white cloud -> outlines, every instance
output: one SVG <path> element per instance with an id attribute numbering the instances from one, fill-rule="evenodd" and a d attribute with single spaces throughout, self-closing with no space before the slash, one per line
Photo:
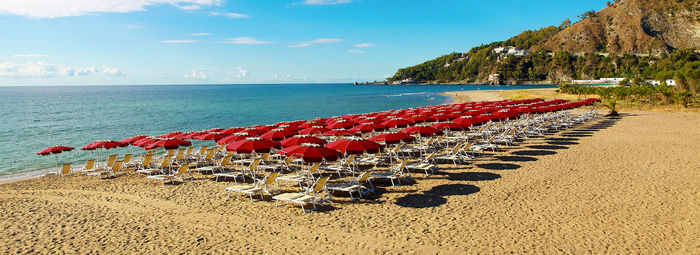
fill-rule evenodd
<path id="1" fill-rule="evenodd" d="M 164 40 L 160 42 L 162 43 L 177 44 L 190 43 L 194 43 L 199 41 L 197 40 Z"/>
<path id="2" fill-rule="evenodd" d="M 300 44 L 295 44 L 287 46 L 288 47 L 293 48 L 297 48 L 308 47 L 312 45 L 311 43 L 298 43 Z"/>
<path id="3" fill-rule="evenodd" d="M 345 39 L 329 38 L 320 38 L 322 39 L 317 39 L 310 42 L 313 44 L 319 44 L 330 43 L 334 43 L 343 42 L 344 40 Z"/>
<path id="4" fill-rule="evenodd" d="M 102 68 L 92 67 L 82 67 L 78 68 L 74 67 L 47 63 L 43 61 L 37 61 L 39 62 L 16 63 L 0 63 L 0 77 L 25 78 L 32 78 L 53 77 L 64 76 L 68 77 L 73 76 L 86 76 L 101 73 L 110 76 L 122 76 L 126 75 L 123 71 L 117 68 L 111 68 L 102 66 Z"/>
<path id="5" fill-rule="evenodd" d="M 185 5 L 181 6 L 176 6 L 180 9 L 185 10 L 197 10 L 201 9 L 201 6 L 199 5 Z"/>
<path id="6" fill-rule="evenodd" d="M 248 70 L 241 67 L 236 68 L 238 69 L 238 74 L 239 76 L 237 77 L 247 77 L 249 73 L 249 71 Z"/>
<path id="7" fill-rule="evenodd" d="M 230 38 L 220 42 L 222 43 L 235 44 L 246 44 L 250 45 L 263 44 L 270 44 L 274 42 L 268 41 L 261 41 L 254 38 L 248 37 L 236 37 L 234 38 Z"/>
<path id="8" fill-rule="evenodd" d="M 229 13 L 213 12 L 209 12 L 209 15 L 212 16 L 224 16 L 229 18 L 238 19 L 242 19 L 249 18 L 250 16 L 246 14 L 236 13 Z"/>
<path id="9" fill-rule="evenodd" d="M 345 41 L 344 39 L 332 38 L 319 38 L 321 39 L 316 39 L 312 41 L 299 43 L 293 44 L 288 46 L 288 47 L 293 48 L 298 48 L 307 47 L 318 44 L 324 44 L 337 43 Z"/>
<path id="10" fill-rule="evenodd" d="M 53 18 L 73 16 L 80 16 L 98 13 L 123 13 L 146 10 L 146 7 L 161 5 L 172 5 L 182 9 L 197 8 L 192 6 L 208 6 L 219 5 L 225 0 L 47 0 L 2 0 L 0 3 L 0 14 L 7 14 L 35 18 Z"/>
<path id="11" fill-rule="evenodd" d="M 346 52 L 353 54 L 359 54 L 366 53 L 366 51 L 360 50 L 351 50 L 353 49 L 349 50 Z"/>
<path id="12" fill-rule="evenodd" d="M 208 36 L 211 34 L 209 33 L 192 33 L 188 35 L 192 36 Z"/>
<path id="13" fill-rule="evenodd" d="M 333 5 L 351 3 L 352 1 L 350 0 L 305 0 L 300 4 L 309 5 Z"/>
<path id="14" fill-rule="evenodd" d="M 369 48 L 380 47 L 380 46 L 375 44 L 369 43 L 357 43 L 359 44 L 355 44 L 352 46 L 359 48 Z"/>
<path id="15" fill-rule="evenodd" d="M 16 54 L 12 55 L 12 57 L 48 57 L 48 55 L 40 54 Z"/>
<path id="16" fill-rule="evenodd" d="M 184 78 L 193 79 L 205 80 L 209 78 L 208 75 L 201 71 L 192 70 L 191 72 L 184 75 Z"/>
<path id="17" fill-rule="evenodd" d="M 235 13 L 226 13 L 225 16 L 231 18 L 248 18 L 249 16 L 245 14 Z"/>
<path id="18" fill-rule="evenodd" d="M 107 67 L 103 65 L 102 68 L 102 73 L 107 76 L 125 76 L 126 74 L 124 71 L 118 68 L 113 68 Z"/>

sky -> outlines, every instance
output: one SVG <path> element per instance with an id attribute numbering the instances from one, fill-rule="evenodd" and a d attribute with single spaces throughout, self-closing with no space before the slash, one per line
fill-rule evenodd
<path id="1" fill-rule="evenodd" d="M 0 0 L 0 86 L 51 85 L 136 85 L 159 84 L 245 84 L 268 83 L 328 83 L 381 80 L 391 76 L 400 68 L 417 64 L 451 52 L 464 52 L 475 46 L 507 39 L 523 31 L 559 24 L 568 17 L 575 22 L 576 16 L 587 10 L 605 8 L 605 0 L 508 0 L 498 1 L 442 0 L 425 1 L 417 0 Z"/>

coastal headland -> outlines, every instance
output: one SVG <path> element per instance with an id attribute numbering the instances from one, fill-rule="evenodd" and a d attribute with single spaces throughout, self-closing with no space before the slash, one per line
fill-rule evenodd
<path id="1" fill-rule="evenodd" d="M 93 251 L 112 253 L 345 253 L 352 251 L 363 253 L 518 253 L 526 250 L 533 253 L 634 253 L 695 254 L 700 252 L 696 237 L 700 235 L 700 175 L 696 174 L 700 166 L 700 129 L 700 114 L 680 112 L 623 111 L 621 117 L 599 119 L 575 128 L 538 138 L 529 139 L 487 157 L 479 158 L 464 165 L 440 164 L 440 171 L 433 176 L 415 175 L 415 182 L 397 186 L 378 184 L 377 193 L 369 199 L 356 201 L 334 197 L 334 203 L 314 213 L 301 214 L 298 207 L 279 205 L 271 201 L 253 202 L 242 196 L 227 197 L 224 188 L 233 183 L 212 181 L 211 176 L 195 174 L 194 179 L 178 185 L 149 184 L 144 177 L 133 173 L 107 180 L 81 175 L 27 179 L 0 185 L 0 253 L 87 253 Z M 554 92 L 549 90 L 448 92 L 456 97 L 454 102 L 502 99 L 504 93 L 516 93 L 509 96 L 544 97 Z"/>

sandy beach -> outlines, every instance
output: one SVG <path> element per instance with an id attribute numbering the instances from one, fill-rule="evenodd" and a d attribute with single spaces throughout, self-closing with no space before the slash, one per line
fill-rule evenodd
<path id="1" fill-rule="evenodd" d="M 700 254 L 700 192 L 700 156 L 700 113 L 626 111 L 622 117 L 604 118 L 544 137 L 528 139 L 487 157 L 483 157 L 457 167 L 449 164 L 441 165 L 438 173 L 427 178 L 422 174 L 414 173 L 415 183 L 399 186 L 377 184 L 378 190 L 370 199 L 357 201 L 344 197 L 334 197 L 334 203 L 316 212 L 302 214 L 298 206 L 275 206 L 274 201 L 252 202 L 242 195 L 227 199 L 224 189 L 233 182 L 215 182 L 210 175 L 195 175 L 195 179 L 179 185 L 160 185 L 134 173 L 112 179 L 100 180 L 93 176 L 47 177 L 0 184 L 0 252 L 5 253 L 174 253 L 389 253 L 436 254 L 495 253 L 591 253 Z M 456 92 L 456 103 L 468 100 L 494 100 L 504 98 L 499 92 L 478 91 L 474 92 Z M 536 95 L 552 93 L 538 90 L 531 93 Z"/>

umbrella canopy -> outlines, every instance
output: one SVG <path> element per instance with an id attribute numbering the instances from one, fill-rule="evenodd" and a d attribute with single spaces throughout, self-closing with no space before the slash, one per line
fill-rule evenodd
<path id="1" fill-rule="evenodd" d="M 216 142 L 220 145 L 223 145 L 232 143 L 238 141 L 243 140 L 251 136 L 246 133 L 235 133 L 237 134 L 226 136 L 228 137 L 223 138 Z"/>
<path id="2" fill-rule="evenodd" d="M 323 136 L 354 136 L 358 135 L 358 132 L 349 130 L 335 129 L 337 130 L 330 130 L 322 133 Z"/>
<path id="3" fill-rule="evenodd" d="M 132 145 L 137 141 L 147 137 L 148 136 L 142 135 L 138 135 L 133 137 L 127 138 L 119 142 L 126 144 L 130 144 Z"/>
<path id="4" fill-rule="evenodd" d="M 124 147 L 130 144 L 126 143 L 123 143 L 119 141 L 105 140 L 99 140 L 92 143 L 81 148 L 83 150 L 93 150 L 99 148 L 110 149 L 118 147 Z"/>
<path id="5" fill-rule="evenodd" d="M 261 135 L 260 137 L 265 139 L 279 141 L 292 136 L 296 134 L 297 133 L 291 130 L 279 129 L 273 129 Z"/>
<path id="6" fill-rule="evenodd" d="M 326 145 L 326 141 L 320 138 L 309 135 L 298 135 L 293 137 L 285 139 L 281 141 L 282 146 L 287 147 L 289 147 L 306 143 L 322 145 Z"/>
<path id="7" fill-rule="evenodd" d="M 161 138 L 174 138 L 178 136 L 182 136 L 183 133 L 179 131 L 174 131 L 176 132 L 172 132 L 164 135 L 158 136 Z"/>
<path id="8" fill-rule="evenodd" d="M 233 143 L 227 145 L 226 149 L 229 151 L 234 151 L 238 153 L 268 153 L 273 148 L 281 148 L 281 144 L 277 141 L 267 140 L 262 138 L 256 137 L 250 137 L 243 140 L 237 141 Z"/>
<path id="9" fill-rule="evenodd" d="M 380 124 L 370 123 L 365 123 L 354 127 L 349 130 L 351 131 L 355 131 L 363 133 L 367 133 L 375 131 L 381 131 L 386 129 L 386 127 Z"/>
<path id="10" fill-rule="evenodd" d="M 149 144 L 159 140 L 161 140 L 161 139 L 153 137 L 145 137 L 133 143 L 132 144 L 132 145 L 140 147 L 145 147 L 149 145 Z"/>
<path id="11" fill-rule="evenodd" d="M 434 128 L 440 130 L 448 129 L 454 131 L 460 131 L 468 129 L 471 125 L 472 124 L 459 124 L 452 122 L 441 122 L 443 123 L 438 123 L 431 126 Z"/>
<path id="12" fill-rule="evenodd" d="M 234 127 L 226 129 L 220 131 L 220 133 L 230 135 L 234 134 L 243 130 L 245 128 L 239 127 Z"/>
<path id="13" fill-rule="evenodd" d="M 179 138 L 180 139 L 194 139 L 194 138 L 202 135 L 207 134 L 207 132 L 201 131 L 195 131 L 193 132 L 188 132 L 184 135 Z"/>
<path id="14" fill-rule="evenodd" d="M 216 132 L 212 132 L 212 133 L 203 134 L 195 137 L 193 137 L 193 139 L 198 140 L 209 140 L 218 141 L 228 136 L 228 135 Z"/>
<path id="15" fill-rule="evenodd" d="M 378 153 L 382 146 L 375 142 L 367 140 L 361 139 L 342 139 L 329 143 L 326 147 L 333 149 L 345 155 L 352 154 L 375 153 Z"/>
<path id="16" fill-rule="evenodd" d="M 411 124 L 410 122 L 404 119 L 400 118 L 394 118 L 390 119 L 381 123 L 381 125 L 384 125 L 385 127 L 392 128 L 406 127 Z"/>
<path id="17" fill-rule="evenodd" d="M 415 138 L 407 134 L 403 133 L 384 133 L 386 134 L 381 134 L 370 138 L 369 140 L 371 141 L 378 142 L 382 142 L 382 141 L 386 144 L 397 144 L 403 142 L 410 142 L 415 140 Z"/>
<path id="18" fill-rule="evenodd" d="M 251 128 L 247 128 L 237 132 L 240 133 L 246 133 L 250 136 L 259 136 L 267 132 L 267 131 L 261 129 Z"/>
<path id="19" fill-rule="evenodd" d="M 162 140 L 158 140 L 151 143 L 146 146 L 145 147 L 146 150 L 150 150 L 163 147 L 163 148 L 168 149 L 176 149 L 180 147 L 181 146 L 190 146 L 191 142 L 185 140 L 177 139 L 164 139 Z"/>
<path id="20" fill-rule="evenodd" d="M 437 135 L 441 135 L 443 133 L 442 132 L 432 127 L 428 126 L 412 126 L 414 127 L 409 127 L 404 129 L 400 131 L 400 133 L 411 134 L 417 134 L 422 137 L 425 137 Z"/>
<path id="21" fill-rule="evenodd" d="M 314 144 L 300 144 L 302 145 L 297 145 L 286 148 L 279 151 L 279 154 L 289 157 L 293 157 L 302 158 L 306 162 L 322 162 L 323 160 L 330 161 L 335 161 L 342 155 L 337 151 L 329 148 Z"/>
<path id="22" fill-rule="evenodd" d="M 461 117 L 451 121 L 454 123 L 459 125 L 470 126 L 476 125 L 484 122 L 483 121 L 483 120 L 478 118 L 470 117 Z"/>
<path id="23" fill-rule="evenodd" d="M 37 153 L 37 155 L 44 155 L 57 154 L 61 153 L 65 151 L 70 151 L 74 149 L 73 147 L 63 146 L 51 146 Z"/>
<path id="24" fill-rule="evenodd" d="M 352 121 L 346 120 L 342 120 L 344 121 L 340 121 L 332 123 L 326 126 L 326 128 L 331 129 L 345 129 L 353 127 L 358 124 L 357 123 Z"/>
<path id="25" fill-rule="evenodd" d="M 324 127 L 318 126 L 313 126 L 315 127 L 306 128 L 299 131 L 299 134 L 315 134 L 322 133 L 328 131 L 330 131 L 331 130 Z"/>

